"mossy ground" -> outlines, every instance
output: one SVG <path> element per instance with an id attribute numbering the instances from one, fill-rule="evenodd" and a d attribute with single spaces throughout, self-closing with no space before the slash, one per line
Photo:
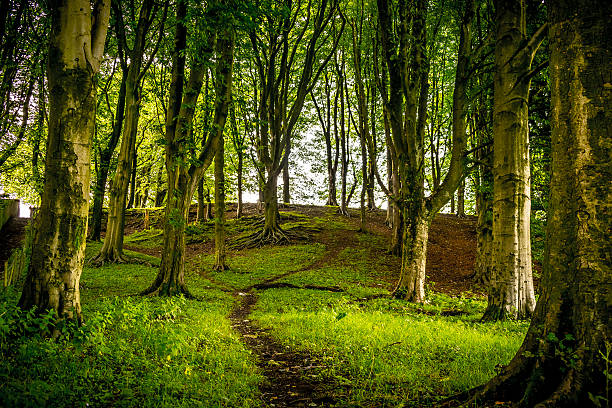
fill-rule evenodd
<path id="1" fill-rule="evenodd" d="M 495 374 L 496 366 L 507 363 L 519 347 L 527 327 L 525 322 L 479 323 L 486 301 L 471 293 L 455 294 L 436 292 L 436 285 L 429 285 L 427 305 L 416 305 L 388 297 L 398 265 L 397 258 L 385 253 L 387 238 L 381 225 L 367 234 L 356 233 L 358 220 L 337 215 L 332 207 L 308 212 L 299 207 L 283 215 L 288 228 L 307 228 L 310 239 L 290 245 L 229 252 L 229 271 L 212 272 L 212 242 L 214 229 L 210 223 L 188 227 L 189 256 L 185 280 L 195 300 L 147 298 L 136 296 L 154 279 L 159 258 L 127 251 L 152 265 L 110 265 L 99 268 L 85 267 L 81 280 L 81 296 L 86 325 L 64 330 L 67 335 L 52 341 L 45 336 L 53 318 L 20 312 L 14 307 L 19 293 L 15 287 L 0 291 L 0 406 L 158 406 L 247 407 L 270 406 L 259 392 L 266 379 L 253 351 L 249 349 L 228 318 L 237 301 L 233 294 L 249 290 L 258 296 L 250 319 L 286 348 L 310 356 L 318 362 L 306 373 L 312 378 L 325 378 L 334 406 L 424 406 L 482 383 Z M 154 255 L 161 244 L 159 224 L 145 230 L 132 230 L 125 243 L 131 248 Z M 228 220 L 229 240 L 252 231 L 254 219 Z M 278 287 L 256 289 L 258 284 L 273 281 Z M 94 254 L 101 244 L 89 243 L 88 254 Z"/>

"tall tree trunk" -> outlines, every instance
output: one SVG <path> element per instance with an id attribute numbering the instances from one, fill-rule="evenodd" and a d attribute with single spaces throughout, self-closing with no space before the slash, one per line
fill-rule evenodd
<path id="1" fill-rule="evenodd" d="M 479 165 L 479 185 L 476 193 L 477 207 L 477 248 L 474 275 L 474 281 L 488 286 L 491 276 L 492 250 L 492 221 L 493 217 L 492 212 L 493 202 L 492 198 L 493 180 L 491 166 L 485 165 Z M 493 152 L 486 152 L 480 160 L 489 163 Z"/>
<path id="2" fill-rule="evenodd" d="M 612 49 L 611 23 L 612 3 L 601 0 L 564 0 L 548 4 L 551 90 L 552 164 L 551 191 L 541 292 L 528 332 L 522 345 L 513 359 L 499 374 L 485 385 L 474 390 L 473 401 L 512 401 L 523 407 L 560 407 L 607 406 L 609 396 L 609 357 L 612 334 L 611 314 L 612 308 L 610 255 L 612 251 L 610 198 L 612 194 L 610 162 L 612 139 L 609 130 L 612 125 L 612 93 L 610 88 Z"/>
<path id="3" fill-rule="evenodd" d="M 103 205 L 108 175 L 113 154 L 119 141 L 123 124 L 125 105 L 127 75 L 124 71 L 122 78 L 118 96 L 118 100 L 115 115 L 111 137 L 106 147 L 101 151 L 99 169 L 96 176 L 96 184 L 94 190 L 94 195 L 92 215 L 92 225 L 90 239 L 96 241 L 100 240 L 103 212 Z"/>
<path id="4" fill-rule="evenodd" d="M 525 23 L 525 1 L 497 0 L 495 4 L 496 16 L 496 33 L 493 122 L 494 150 L 493 175 L 494 179 L 493 218 L 492 274 L 488 304 L 482 320 L 496 320 L 508 317 L 521 319 L 530 317 L 535 306 L 532 271 L 530 236 L 530 215 L 531 211 L 528 119 L 529 72 L 532 60 L 539 43 L 527 42 Z"/>
<path id="5" fill-rule="evenodd" d="M 92 260 L 93 264 L 101 265 L 105 263 L 122 262 L 126 260 L 123 255 L 123 236 L 128 190 L 132 173 L 138 120 L 139 104 L 139 87 L 136 81 L 141 69 L 136 63 L 132 61 L 127 77 L 126 107 L 123 134 L 117 166 L 111 185 L 109 196 L 109 207 L 106 231 L 103 245 L 99 254 Z"/>
<path id="6" fill-rule="evenodd" d="M 204 180 L 201 178 L 198 182 L 197 193 L 198 206 L 197 207 L 196 220 L 200 223 L 207 220 L 205 211 L 206 207 L 205 207 L 204 184 Z"/>
<path id="7" fill-rule="evenodd" d="M 417 0 L 414 9 L 400 8 L 397 34 L 393 29 L 391 8 L 386 0 L 377 0 L 381 41 L 389 76 L 389 89 L 382 92 L 389 114 L 393 143 L 399 169 L 400 183 L 399 203 L 402 209 L 404 227 L 402 254 L 402 268 L 399 281 L 394 292 L 395 296 L 418 302 L 424 302 L 425 268 L 428 230 L 432 218 L 448 201 L 463 178 L 464 172 L 463 163 L 467 145 L 466 124 L 467 84 L 469 79 L 471 48 L 471 25 L 474 14 L 474 1 L 467 1 L 461 23 L 457 66 L 453 96 L 453 120 L 451 158 L 449 168 L 442 184 L 427 198 L 424 194 L 424 136 L 427 101 L 429 64 L 425 53 L 427 0 Z M 407 41 L 412 37 L 412 45 Z"/>
<path id="8" fill-rule="evenodd" d="M 238 157 L 237 182 L 237 199 L 236 218 L 241 218 L 243 215 L 243 164 L 244 158 L 242 152 L 238 152 Z"/>
<path id="9" fill-rule="evenodd" d="M 229 269 L 226 263 L 226 246 L 225 239 L 226 235 L 225 224 L 225 188 L 224 165 L 224 140 L 222 135 L 218 142 L 217 151 L 215 157 L 214 169 L 215 177 L 215 263 L 212 270 L 225 270 Z"/>
<path id="10" fill-rule="evenodd" d="M 123 238 L 128 189 L 133 169 L 136 153 L 136 141 L 140 111 L 143 56 L 145 51 L 147 30 L 150 26 L 151 10 L 153 6 L 153 0 L 145 0 L 141 7 L 138 20 L 133 48 L 129 54 L 129 66 L 123 64 L 122 69 L 127 70 L 124 125 L 122 138 L 116 171 L 112 181 L 109 197 L 109 209 L 105 239 L 99 254 L 91 260 L 93 265 L 102 265 L 106 263 L 125 262 L 126 259 L 123 254 Z M 122 48 L 127 49 L 124 29 L 122 25 L 122 11 L 118 5 L 113 3 L 119 40 Z"/>
<path id="11" fill-rule="evenodd" d="M 126 208 L 130 209 L 134 207 L 136 194 L 136 187 L 137 165 L 137 151 L 135 147 L 133 154 L 132 165 L 130 180 L 130 193 L 128 203 Z"/>
<path id="12" fill-rule="evenodd" d="M 465 178 L 459 185 L 458 189 L 457 190 L 457 213 L 456 213 L 458 217 L 465 217 Z"/>
<path id="13" fill-rule="evenodd" d="M 90 169 L 90 141 L 94 131 L 96 94 L 94 76 L 99 68 L 99 60 L 103 52 L 109 16 L 109 3 L 97 5 L 92 15 L 90 3 L 84 0 L 66 0 L 51 2 L 51 31 L 47 72 L 49 88 L 49 127 L 45 173 L 45 182 L 40 214 L 37 218 L 31 260 L 19 304 L 24 310 L 37 306 L 37 314 L 54 309 L 60 319 L 82 321 L 79 283 L 85 252 L 89 203 Z"/>
<path id="14" fill-rule="evenodd" d="M 211 164 L 221 143 L 229 106 L 231 95 L 235 34 L 232 26 L 218 27 L 212 26 L 206 33 L 207 48 L 200 59 L 192 61 L 188 82 L 184 85 L 187 42 L 187 28 L 185 24 L 188 13 L 186 1 L 178 1 L 176 14 L 177 20 L 174 47 L 172 58 L 172 75 L 165 129 L 166 151 L 166 168 L 168 176 L 168 195 L 164 233 L 164 244 L 160 269 L 153 283 L 141 294 L 165 296 L 179 294 L 190 295 L 184 280 L 185 246 L 184 231 L 186 226 L 189 208 L 197 183 Z M 213 120 L 204 145 L 195 160 L 189 165 L 184 159 L 189 153 L 184 139 L 192 140 L 193 119 L 208 63 L 213 56 L 213 51 L 216 55 L 215 70 L 215 107 Z M 225 21 L 221 15 L 219 21 Z"/>

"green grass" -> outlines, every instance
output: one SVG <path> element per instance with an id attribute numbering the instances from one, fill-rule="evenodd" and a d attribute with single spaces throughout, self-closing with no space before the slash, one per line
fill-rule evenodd
<path id="1" fill-rule="evenodd" d="M 237 255 L 230 255 L 228 259 L 229 271 L 211 271 L 214 263 L 214 256 L 204 254 L 199 256 L 196 263 L 198 268 L 213 280 L 217 282 L 223 282 L 229 289 L 243 289 L 268 279 L 273 278 L 291 271 L 295 271 L 308 266 L 323 256 L 325 248 L 323 244 L 306 244 L 278 247 L 268 247 L 255 250 L 244 251 Z"/>
<path id="2" fill-rule="evenodd" d="M 517 350 L 523 338 L 526 327 L 524 323 L 510 322 L 495 324 L 480 324 L 464 318 L 433 316 L 414 312 L 409 305 L 400 306 L 404 302 L 379 299 L 361 305 L 345 294 L 308 290 L 273 289 L 260 292 L 258 307 L 254 317 L 263 327 L 273 328 L 271 332 L 283 343 L 318 356 L 328 368 L 321 374 L 331 377 L 339 384 L 348 386 L 340 406 L 398 406 L 404 404 L 419 406 L 432 402 L 441 397 L 465 390 L 483 383 L 495 374 L 495 365 L 507 363 Z M 388 308 L 389 304 L 395 304 L 395 311 Z"/>
<path id="3" fill-rule="evenodd" d="M 81 292 L 85 325 L 68 331 L 71 336 L 52 341 L 43 335 L 49 328 L 52 317 L 46 319 L 24 314 L 15 308 L 18 292 L 12 287 L 0 294 L 0 406 L 123 407 L 248 407 L 260 405 L 257 386 L 262 380 L 252 356 L 226 319 L 234 301 L 230 295 L 207 287 L 206 281 L 189 272 L 185 275 L 187 284 L 198 300 L 147 298 L 132 296 L 150 284 L 157 271 L 155 267 L 129 264 L 107 266 L 100 268 L 84 267 Z M 160 262 L 157 258 L 127 252 L 144 260 Z M 88 249 L 88 255 L 94 255 L 100 244 L 92 244 Z M 24 336 L 30 330 L 33 334 Z"/>
<path id="4" fill-rule="evenodd" d="M 19 293 L 14 287 L 0 292 L 0 406 L 114 407 L 264 407 L 258 388 L 265 380 L 256 365 L 256 357 L 248 350 L 227 317 L 236 301 L 230 293 L 272 279 L 299 287 L 257 290 L 258 300 L 251 318 L 287 347 L 314 356 L 321 367 L 307 373 L 323 379 L 336 393 L 337 407 L 426 406 L 445 396 L 479 385 L 494 375 L 497 364 L 506 364 L 518 349 L 528 326 L 526 322 L 478 323 L 487 302 L 467 292 L 457 298 L 436 292 L 429 283 L 426 304 L 418 305 L 390 298 L 388 277 L 396 275 L 397 258 L 382 253 L 388 242 L 382 236 L 356 233 L 354 242 L 331 258 L 324 244 L 313 242 L 228 253 L 229 271 L 212 271 L 213 255 L 203 252 L 186 263 L 185 282 L 196 300 L 145 298 L 137 296 L 156 276 L 160 259 L 127 250 L 126 254 L 145 262 L 141 264 L 108 265 L 98 268 L 85 267 L 81 279 L 81 296 L 85 326 L 67 328 L 58 340 L 48 340 L 54 316 L 21 312 L 15 306 Z M 321 217 L 309 217 L 297 212 L 283 212 L 285 224 L 291 228 L 323 229 L 325 233 L 350 228 L 348 221 L 331 210 Z M 158 248 L 162 242 L 161 230 L 150 229 L 127 236 L 125 242 L 141 248 Z M 210 222 L 188 227 L 187 242 L 205 242 L 213 238 L 214 225 Z M 228 220 L 229 238 L 252 231 L 255 219 Z M 99 251 L 101 243 L 89 243 L 86 255 L 87 260 Z M 341 292 L 305 289 L 309 287 L 341 288 Z"/>

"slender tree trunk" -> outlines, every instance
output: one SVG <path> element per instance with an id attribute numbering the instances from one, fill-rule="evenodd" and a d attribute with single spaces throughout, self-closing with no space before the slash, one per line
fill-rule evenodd
<path id="1" fill-rule="evenodd" d="M 494 137 L 494 158 L 493 175 L 494 179 L 492 269 L 491 283 L 488 304 L 482 320 L 496 320 L 508 317 L 524 319 L 530 317 L 535 306 L 535 298 L 533 286 L 530 235 L 530 215 L 531 211 L 528 118 L 529 79 L 523 79 L 528 75 L 535 50 L 525 50 L 526 35 L 525 28 L 525 1 L 499 0 L 495 2 L 497 39 L 495 55 L 494 100 L 493 133 Z"/>
<path id="2" fill-rule="evenodd" d="M 290 137 L 287 137 L 286 140 L 285 153 L 286 157 L 285 162 L 283 168 L 283 204 L 290 204 L 290 185 L 289 164 L 289 160 L 291 145 Z"/>
<path id="3" fill-rule="evenodd" d="M 123 254 L 123 238 L 128 189 L 133 169 L 136 153 L 136 141 L 140 111 L 141 93 L 141 71 L 145 49 L 147 31 L 150 26 L 147 22 L 150 17 L 150 11 L 153 6 L 152 0 L 148 0 L 143 2 L 140 10 L 133 49 L 130 53 L 129 66 L 121 67 L 127 71 L 124 128 L 117 166 L 111 185 L 109 197 L 109 211 L 104 242 L 99 254 L 92 260 L 92 264 L 99 265 L 106 263 L 125 262 L 126 259 Z M 122 17 L 120 9 L 116 13 L 118 31 L 122 30 L 121 23 Z"/>
<path id="4" fill-rule="evenodd" d="M 111 137 L 105 149 L 101 151 L 99 169 L 96 176 L 96 184 L 94 190 L 94 195 L 92 215 L 92 225 L 90 239 L 96 241 L 100 240 L 101 229 L 103 213 L 103 204 L 108 176 L 110 169 L 111 159 L 120 138 L 123 121 L 125 106 L 126 84 L 127 76 L 125 72 L 122 76 L 114 122 Z"/>
<path id="5" fill-rule="evenodd" d="M 457 190 L 457 216 L 460 217 L 465 217 L 465 180 L 463 180 L 459 185 L 459 186 Z"/>
<path id="6" fill-rule="evenodd" d="M 204 220 L 207 221 L 213 218 L 213 212 L 212 208 L 213 206 L 211 202 L 210 188 L 208 187 L 207 186 L 205 195 L 206 199 L 205 215 Z"/>
<path id="7" fill-rule="evenodd" d="M 480 184 L 476 193 L 477 207 L 477 247 L 474 276 L 475 282 L 488 286 L 491 276 L 492 250 L 492 209 L 493 205 L 492 196 L 492 180 L 491 167 L 484 165 L 480 165 Z"/>
<path id="8" fill-rule="evenodd" d="M 111 185 L 109 201 L 109 208 L 106 232 L 103 245 L 99 254 L 91 261 L 95 264 L 102 264 L 110 262 L 126 262 L 123 253 L 123 236 L 128 190 L 132 172 L 135 148 L 139 109 L 139 88 L 136 82 L 141 69 L 133 62 L 130 66 L 127 78 L 126 106 L 123 135 L 117 166 Z"/>
<path id="9" fill-rule="evenodd" d="M 206 209 L 205 203 L 204 188 L 204 183 L 203 179 L 198 180 L 197 195 L 198 204 L 196 216 L 197 222 L 201 223 L 202 222 L 207 220 L 205 211 Z"/>
<path id="10" fill-rule="evenodd" d="M 226 262 L 226 246 L 225 239 L 226 235 L 225 226 L 225 188 L 224 165 L 224 140 L 222 135 L 218 142 L 217 151 L 215 157 L 214 169 L 215 177 L 215 263 L 212 270 L 225 270 L 229 269 Z"/>
<path id="11" fill-rule="evenodd" d="M 243 160 L 244 160 L 242 152 L 238 152 L 238 157 L 237 180 L 237 202 L 236 217 L 240 219 L 243 215 Z"/>
<path id="12" fill-rule="evenodd" d="M 137 164 L 137 153 L 136 149 L 134 149 L 132 162 L 132 166 L 130 180 L 130 193 L 127 208 L 133 208 L 134 206 L 136 194 L 136 186 Z"/>
<path id="13" fill-rule="evenodd" d="M 609 255 L 612 251 L 610 199 L 612 192 L 610 181 L 612 94 L 610 88 L 612 48 L 611 23 L 612 3 L 605 1 L 565 0 L 548 4 L 551 92 L 552 162 L 551 193 L 541 291 L 528 332 L 522 345 L 513 359 L 495 378 L 472 392 L 474 401 L 511 401 L 522 407 L 566 407 L 607 406 L 609 399 L 609 357 L 612 334 L 610 284 L 612 277 Z"/>
<path id="14" fill-rule="evenodd" d="M 103 51 L 109 16 L 109 4 L 97 4 L 92 17 L 90 1 L 65 0 L 51 3 L 51 31 L 47 72 L 49 88 L 49 122 L 44 190 L 42 198 L 40 214 L 37 218 L 31 260 L 19 304 L 24 310 L 37 306 L 37 314 L 54 309 L 60 319 L 82 321 L 79 284 L 85 253 L 89 204 L 90 168 L 90 141 L 94 131 L 96 95 L 94 76 L 99 67 L 99 60 Z M 92 27 L 92 20 L 97 23 Z"/>

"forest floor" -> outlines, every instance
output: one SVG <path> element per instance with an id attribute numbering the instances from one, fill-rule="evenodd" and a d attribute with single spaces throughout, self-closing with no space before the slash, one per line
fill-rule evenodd
<path id="1" fill-rule="evenodd" d="M 86 267 L 80 285 L 85 318 L 90 322 L 83 347 L 70 346 L 88 363 L 71 361 L 73 354 L 58 353 L 58 365 L 69 363 L 86 387 L 94 381 L 103 383 L 71 398 L 66 396 L 75 379 L 66 380 L 64 395 L 67 405 L 85 401 L 91 406 L 166 406 L 203 406 L 326 407 L 429 406 L 448 396 L 480 384 L 495 374 L 496 366 L 507 363 L 518 348 L 527 327 L 525 322 L 479 323 L 479 319 L 486 304 L 481 289 L 471 282 L 475 253 L 475 218 L 437 215 L 430 230 L 427 265 L 427 302 L 419 306 L 389 297 L 398 275 L 401 259 L 387 253 L 390 231 L 385 224 L 385 211 L 368 212 L 366 233 L 358 232 L 359 220 L 356 211 L 349 217 L 340 216 L 335 208 L 293 205 L 281 208 L 282 227 L 288 231 L 298 231 L 307 237 L 288 245 L 228 251 L 228 271 L 214 271 L 214 222 L 192 223 L 187 228 L 186 282 L 196 299 L 159 300 L 134 296 L 151 282 L 157 269 L 142 265 L 109 265 L 99 268 Z M 128 211 L 125 245 L 131 254 L 158 265 L 162 242 L 161 209 Z M 19 393 L 24 399 L 34 391 L 23 376 L 42 377 L 37 380 L 59 382 L 57 374 L 46 373 L 54 363 L 48 361 L 45 366 L 10 370 L 0 363 L 0 388 Z M 254 231 L 259 221 L 255 205 L 246 205 L 244 218 L 234 219 L 235 206 L 228 205 L 228 244 Z M 88 243 L 88 258 L 100 249 L 100 243 Z M 26 364 L 19 357 L 9 355 L 13 365 Z"/>

